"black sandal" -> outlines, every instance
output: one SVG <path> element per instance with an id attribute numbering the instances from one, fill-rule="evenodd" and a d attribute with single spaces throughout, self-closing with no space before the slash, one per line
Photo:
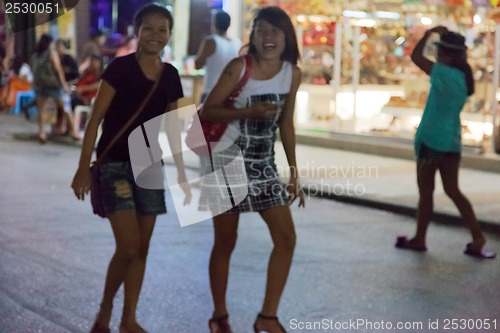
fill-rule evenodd
<path id="1" fill-rule="evenodd" d="M 111 333 L 111 331 L 109 327 L 102 326 L 96 322 L 91 329 L 90 333 Z"/>
<path id="2" fill-rule="evenodd" d="M 282 325 L 280 323 L 278 317 L 274 316 L 268 316 L 264 315 L 261 313 L 260 312 L 257 316 L 256 320 L 253 327 L 255 333 L 260 333 L 265 331 L 260 331 L 257 327 L 257 323 L 259 319 L 266 320 L 272 320 L 277 322 L 281 329 L 282 333 L 286 333 L 286 331 Z"/>
<path id="3" fill-rule="evenodd" d="M 228 317 L 229 317 L 226 313 L 226 315 L 216 318 L 211 318 L 208 322 L 209 329 L 211 333 L 233 333 L 233 332 L 229 324 Z M 213 330 L 211 326 L 216 325 L 215 329 Z"/>

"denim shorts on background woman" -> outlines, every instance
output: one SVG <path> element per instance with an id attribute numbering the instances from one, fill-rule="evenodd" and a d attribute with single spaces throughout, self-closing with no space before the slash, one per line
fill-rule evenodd
<path id="1" fill-rule="evenodd" d="M 165 196 L 163 189 L 156 190 L 146 189 L 137 186 L 134 179 L 130 162 L 116 161 L 106 161 L 101 166 L 100 171 L 101 191 L 101 199 L 107 216 L 112 213 L 123 210 L 135 210 L 142 215 L 157 215 L 166 213 Z"/>
<path id="2" fill-rule="evenodd" d="M 418 160 L 427 164 L 441 165 L 440 164 L 445 161 L 452 162 L 460 162 L 461 158 L 461 152 L 443 152 L 435 150 L 429 147 L 422 143 L 420 149 L 418 156 Z"/>

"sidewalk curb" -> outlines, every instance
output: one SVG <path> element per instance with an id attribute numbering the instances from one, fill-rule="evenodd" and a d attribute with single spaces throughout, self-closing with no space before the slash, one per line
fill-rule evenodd
<path id="1" fill-rule="evenodd" d="M 417 207 L 408 206 L 369 199 L 345 195 L 339 195 L 328 193 L 317 193 L 317 189 L 312 195 L 306 186 L 304 190 L 306 194 L 315 197 L 323 198 L 349 204 L 357 205 L 386 211 L 405 216 L 416 218 Z M 460 227 L 465 227 L 462 218 L 456 215 L 438 212 L 434 212 L 431 220 L 439 224 Z M 500 224 L 489 221 L 477 219 L 481 226 L 482 231 L 495 234 L 500 236 Z M 50 143 L 81 148 L 81 141 L 77 142 L 65 137 L 60 137 L 56 136 L 51 138 Z M 36 141 L 36 134 L 18 132 L 11 135 L 14 140 L 25 141 Z M 196 171 L 198 167 L 187 165 L 186 168 Z M 334 149 L 339 149 L 339 147 L 328 147 Z M 303 142 L 301 144 L 312 144 Z M 371 152 L 363 152 L 369 154 Z"/>
<path id="2" fill-rule="evenodd" d="M 391 138 L 394 142 L 389 141 L 389 138 L 379 137 L 372 137 L 359 135 L 339 133 L 332 133 L 327 136 L 323 135 L 314 135 L 300 130 L 296 135 L 296 143 L 310 146 L 347 151 L 392 158 L 415 161 L 415 157 L 413 141 L 407 140 L 398 140 L 395 138 Z M 464 144 L 461 157 L 461 167 L 482 171 L 496 173 L 500 173 L 500 155 L 492 153 L 487 154 L 479 153 L 477 147 L 465 146 Z"/>
<path id="3" fill-rule="evenodd" d="M 318 197 L 339 202 L 367 207 L 390 212 L 414 218 L 416 218 L 417 210 L 415 207 L 395 204 L 358 197 L 348 196 L 342 196 L 326 193 L 321 193 L 310 196 Z M 434 212 L 432 216 L 431 221 L 444 225 L 459 227 L 465 227 L 462 217 L 456 215 L 438 212 Z M 482 231 L 495 234 L 500 236 L 500 226 L 498 223 L 494 223 L 490 221 L 478 220 Z M 309 194 L 308 190 L 304 189 L 306 194 Z"/>

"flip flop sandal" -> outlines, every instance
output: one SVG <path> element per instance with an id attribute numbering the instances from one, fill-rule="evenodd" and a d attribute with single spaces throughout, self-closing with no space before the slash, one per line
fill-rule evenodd
<path id="1" fill-rule="evenodd" d="M 464 252 L 464 254 L 474 257 L 482 259 L 492 259 L 496 257 L 496 253 L 489 251 L 487 251 L 482 249 L 478 250 L 472 248 L 472 243 L 468 243 Z"/>
<path id="2" fill-rule="evenodd" d="M 229 324 L 228 319 L 229 316 L 227 314 L 225 315 L 217 318 L 213 318 L 209 320 L 208 324 L 210 331 L 210 332 L 227 333 L 233 333 L 233 332 Z"/>
<path id="3" fill-rule="evenodd" d="M 414 250 L 412 251 L 422 252 L 427 251 L 427 247 L 423 246 L 416 246 L 410 245 L 410 244 L 406 236 L 398 236 L 397 239 L 397 241 L 395 245 L 396 248 L 403 249 Z"/>

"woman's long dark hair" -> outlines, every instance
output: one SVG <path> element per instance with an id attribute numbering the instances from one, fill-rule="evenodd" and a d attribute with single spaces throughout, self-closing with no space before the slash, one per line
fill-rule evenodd
<path id="1" fill-rule="evenodd" d="M 252 42 L 257 24 L 259 20 L 264 20 L 285 33 L 285 49 L 281 56 L 281 60 L 286 60 L 296 65 L 300 56 L 298 46 L 297 39 L 294 27 L 288 15 L 280 8 L 271 6 L 259 10 L 254 18 L 252 31 L 250 37 L 250 41 L 248 54 L 254 55 L 258 52 Z"/>
<path id="2" fill-rule="evenodd" d="M 464 72 L 466 78 L 467 88 L 467 93 L 469 97 L 475 92 L 475 86 L 471 67 L 470 66 L 467 61 L 467 54 L 466 50 L 457 50 L 449 48 L 443 47 L 438 47 L 438 52 L 441 52 L 450 58 L 449 65 L 458 69 Z"/>
<path id="3" fill-rule="evenodd" d="M 53 40 L 53 38 L 51 35 L 47 34 L 43 34 L 40 38 L 40 39 L 36 46 L 36 51 L 37 55 L 40 55 L 48 49 Z"/>

